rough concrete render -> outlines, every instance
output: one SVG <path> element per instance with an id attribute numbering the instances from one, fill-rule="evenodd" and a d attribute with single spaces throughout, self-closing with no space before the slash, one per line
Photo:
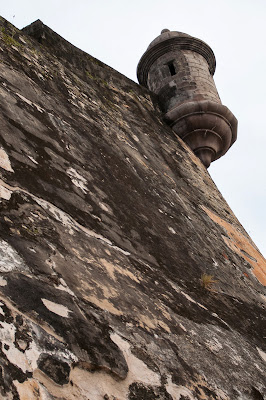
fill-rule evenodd
<path id="1" fill-rule="evenodd" d="M 201 162 L 163 120 L 155 95 L 67 42 L 39 21 L 25 32 L 18 30 L 2 18 L 0 24 L 0 171 L 1 175 L 0 258 L 0 397 L 4 399 L 35 400 L 65 399 L 70 400 L 265 400 L 265 298 L 263 291 L 265 280 L 265 260 L 226 203 Z"/>

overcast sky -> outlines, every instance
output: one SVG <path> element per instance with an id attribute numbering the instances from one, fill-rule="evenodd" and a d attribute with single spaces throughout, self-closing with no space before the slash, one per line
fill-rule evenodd
<path id="1" fill-rule="evenodd" d="M 51 28 L 73 44 L 107 64 L 135 81 L 137 63 L 150 42 L 165 28 L 187 33 L 204 41 L 212 48 L 216 56 L 217 68 L 214 77 L 221 100 L 234 114 L 238 120 L 238 139 L 226 155 L 212 164 L 209 171 L 215 183 L 246 230 L 264 255 L 266 255 L 266 136 L 264 124 L 264 117 L 266 110 L 266 0 L 103 0 L 99 1 L 89 0 L 13 0 L 2 2 L 0 9 L 0 14 L 20 29 L 39 18 Z"/>

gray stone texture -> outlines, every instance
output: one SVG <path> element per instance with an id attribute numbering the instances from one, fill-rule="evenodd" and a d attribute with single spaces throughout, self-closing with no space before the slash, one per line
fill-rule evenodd
<path id="1" fill-rule="evenodd" d="M 265 260 L 223 199 L 202 163 L 163 120 L 155 95 L 72 45 L 38 21 L 24 31 L 19 31 L 4 19 L 0 19 L 0 148 L 0 255 L 0 399 L 26 400 L 248 400 L 265 399 L 265 295 Z"/>

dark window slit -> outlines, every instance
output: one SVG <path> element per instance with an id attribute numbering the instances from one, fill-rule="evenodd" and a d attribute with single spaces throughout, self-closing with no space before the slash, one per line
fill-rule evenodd
<path id="1" fill-rule="evenodd" d="M 175 67 L 173 63 L 169 63 L 168 65 L 170 73 L 171 73 L 171 76 L 175 75 L 176 73 Z"/>

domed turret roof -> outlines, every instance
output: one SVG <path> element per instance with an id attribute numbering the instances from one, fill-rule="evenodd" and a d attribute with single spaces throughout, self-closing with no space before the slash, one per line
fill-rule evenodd
<path id="1" fill-rule="evenodd" d="M 180 37 L 191 37 L 189 38 L 193 37 L 189 35 L 181 32 L 175 31 L 171 31 L 168 29 L 164 29 L 160 32 L 162 33 L 154 39 L 150 44 L 147 49 L 148 50 L 157 44 L 165 41 L 169 39 Z"/>
<path id="2" fill-rule="evenodd" d="M 215 67 L 216 63 L 214 54 L 212 50 L 205 42 L 190 35 L 181 32 L 175 31 L 171 31 L 167 29 L 163 29 L 160 35 L 155 38 L 150 44 L 140 60 L 137 69 L 137 76 L 140 84 L 147 87 L 147 82 L 149 70 L 153 63 L 160 57 L 166 53 L 178 50 L 188 50 L 196 52 L 202 55 L 206 60 L 209 66 L 209 72 L 213 75 L 215 71 Z"/>

